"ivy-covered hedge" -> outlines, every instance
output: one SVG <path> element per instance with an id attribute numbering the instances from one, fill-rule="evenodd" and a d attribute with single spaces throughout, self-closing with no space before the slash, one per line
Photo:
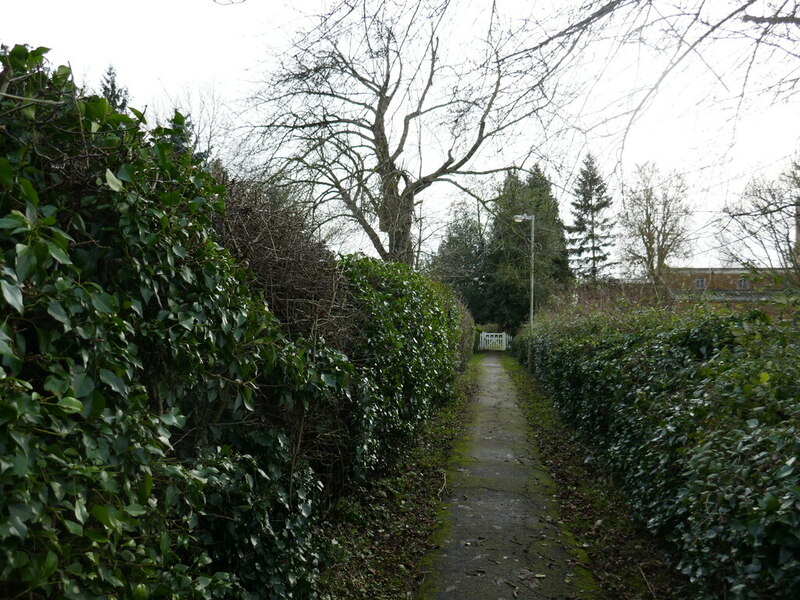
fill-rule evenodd
<path id="1" fill-rule="evenodd" d="M 562 414 L 610 466 L 629 494 L 631 505 L 651 529 L 675 544 L 677 565 L 694 582 L 697 598 L 753 599 L 800 598 L 800 471 L 796 462 L 800 453 L 800 323 L 794 321 L 771 322 L 758 312 L 745 317 L 699 309 L 684 315 L 658 310 L 641 310 L 612 315 L 562 316 L 539 322 L 532 333 L 516 346 L 521 358 L 531 343 L 533 358 L 532 371 L 550 392 Z"/>
<path id="2" fill-rule="evenodd" d="M 320 483 L 298 458 L 292 430 L 283 426 L 298 405 L 306 408 L 344 390 L 353 368 L 340 357 L 314 357 L 286 340 L 262 301 L 248 290 L 245 276 L 213 239 L 210 216 L 221 207 L 222 190 L 171 142 L 183 135 L 179 115 L 171 128 L 144 133 L 143 116 L 116 114 L 102 97 L 80 97 L 65 66 L 48 73 L 42 66 L 44 51 L 16 47 L 3 57 L 8 95 L 0 97 L 0 236 L 3 302 L 0 306 L 0 487 L 0 595 L 80 598 L 301 597 L 310 591 L 320 551 L 311 535 Z"/>
<path id="3" fill-rule="evenodd" d="M 409 321 L 426 324 L 424 333 L 409 325 L 396 335 L 382 332 L 377 322 L 358 366 L 336 351 L 287 337 L 246 274 L 216 241 L 212 222 L 223 207 L 225 190 L 199 168 L 185 144 L 184 118 L 177 114 L 171 126 L 147 132 L 141 113 L 119 114 L 102 97 L 81 97 L 67 68 L 45 69 L 44 50 L 18 46 L 1 55 L 0 140 L 0 582 L 1 598 L 311 598 L 327 542 L 316 533 L 324 502 L 338 487 L 384 461 L 381 413 L 397 399 L 384 400 L 385 381 L 372 382 L 371 354 L 380 355 L 379 339 L 410 346 L 404 335 L 420 335 L 430 358 L 416 356 L 414 373 L 431 372 L 419 388 L 406 379 L 403 393 L 422 407 L 445 400 L 453 372 L 449 323 L 441 297 L 412 290 L 406 295 L 426 300 L 424 314 L 405 313 Z M 418 288 L 424 285 L 408 273 L 407 281 Z M 377 289 L 384 285 L 379 278 L 369 281 Z M 358 289 L 370 297 L 366 282 Z"/>
<path id="4" fill-rule="evenodd" d="M 429 416 L 432 410 L 451 398 L 456 374 L 466 364 L 471 348 L 462 346 L 463 337 L 473 337 L 471 319 L 465 318 L 457 300 L 450 289 L 435 283 L 404 265 L 354 255 L 341 258 L 344 271 L 351 284 L 355 299 L 365 317 L 360 343 L 353 351 L 351 358 L 365 376 L 376 383 L 377 401 L 373 407 L 374 431 L 372 438 L 377 444 L 370 453 L 376 464 L 393 455 L 402 443 L 415 433 L 420 422 Z"/>

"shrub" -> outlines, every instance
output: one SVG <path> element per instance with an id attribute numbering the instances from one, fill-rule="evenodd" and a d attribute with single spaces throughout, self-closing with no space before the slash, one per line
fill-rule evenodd
<path id="1" fill-rule="evenodd" d="M 375 430 L 373 437 L 378 446 L 373 452 L 376 457 L 390 458 L 403 442 L 416 432 L 418 424 L 430 414 L 433 409 L 451 399 L 457 370 L 464 362 L 460 353 L 463 315 L 452 292 L 402 264 L 383 262 L 361 256 L 348 256 L 341 259 L 344 271 L 350 281 L 356 301 L 365 316 L 364 333 L 359 345 L 353 351 L 351 358 L 359 370 L 376 383 Z"/>
<path id="2" fill-rule="evenodd" d="M 220 171 L 216 178 L 226 184 L 226 206 L 216 225 L 222 244 L 254 274 L 254 280 L 271 309 L 291 336 L 318 340 L 347 354 L 355 340 L 359 340 L 362 317 L 351 298 L 346 280 L 339 267 L 334 254 L 310 231 L 305 219 L 286 197 L 286 192 L 253 182 L 237 180 Z"/>
<path id="3" fill-rule="evenodd" d="M 744 317 L 701 309 L 682 316 L 658 310 L 640 310 L 618 315 L 585 315 L 579 318 L 562 317 L 539 323 L 517 349 L 524 354 L 526 342 L 532 345 L 533 371 L 553 396 L 561 413 L 607 462 L 629 494 L 632 506 L 649 528 L 676 544 L 678 567 L 695 582 L 698 598 L 792 598 L 800 595 L 800 478 L 795 464 L 800 448 L 797 427 L 800 408 L 800 324 L 790 321 L 771 323 L 757 313 Z"/>
<path id="4" fill-rule="evenodd" d="M 44 70 L 44 50 L 17 46 L 2 57 L 9 88 L 0 101 L 0 235 L 3 302 L 0 309 L 0 595 L 81 598 L 305 597 L 312 590 L 320 543 L 311 536 L 321 486 L 298 455 L 298 435 L 283 424 L 329 395 L 349 399 L 352 368 L 341 356 L 313 354 L 287 340 L 260 298 L 249 292 L 244 274 L 215 242 L 210 220 L 221 205 L 223 190 L 169 139 L 180 138 L 183 119 L 177 114 L 173 126 L 145 134 L 143 116 L 113 113 L 104 98 L 79 96 L 66 67 Z"/>
<path id="5" fill-rule="evenodd" d="M 385 431 L 408 431 L 432 406 L 447 400 L 457 361 L 460 314 L 445 293 L 403 268 L 349 261 L 360 301 L 376 319 L 360 348 L 358 366 L 330 347 L 288 337 L 266 305 L 261 289 L 218 242 L 212 223 L 220 218 L 225 190 L 200 168 L 186 143 L 186 121 L 177 112 L 171 125 L 147 133 L 142 113 L 116 114 L 103 97 L 80 97 L 67 68 L 45 69 L 45 50 L 17 46 L 0 56 L 7 93 L 0 97 L 0 493 L 0 596 L 12 598 L 315 598 L 315 580 L 326 545 L 317 532 L 322 503 L 344 484 L 382 463 L 396 438 L 383 438 Z M 404 310 L 395 318 L 375 304 L 380 299 Z M 408 347 L 411 371 L 400 364 L 402 347 Z"/>
<path id="6" fill-rule="evenodd" d="M 457 312 L 459 316 L 459 331 L 457 372 L 461 373 L 466 372 L 469 362 L 473 354 L 476 343 L 477 329 L 473 318 L 469 310 L 462 300 L 457 296 L 452 288 L 443 284 L 439 284 L 442 288 L 441 298 L 448 310 L 453 312 Z"/>

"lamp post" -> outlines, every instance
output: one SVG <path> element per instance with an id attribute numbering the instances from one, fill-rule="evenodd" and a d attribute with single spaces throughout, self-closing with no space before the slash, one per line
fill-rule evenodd
<path id="1" fill-rule="evenodd" d="M 513 217 L 514 221 L 518 223 L 525 221 L 530 221 L 531 225 L 530 260 L 530 293 L 529 316 L 529 332 L 532 333 L 534 314 L 534 268 L 535 246 L 535 215 L 519 214 Z M 529 340 L 527 351 L 527 356 L 528 368 L 530 369 L 532 365 L 532 347 Z"/>

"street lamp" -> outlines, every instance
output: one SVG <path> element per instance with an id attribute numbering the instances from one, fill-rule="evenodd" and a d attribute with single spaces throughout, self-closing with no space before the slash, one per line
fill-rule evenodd
<path id="1" fill-rule="evenodd" d="M 519 214 L 513 217 L 514 221 L 518 223 L 525 221 L 530 221 L 531 225 L 530 260 L 530 294 L 529 317 L 529 332 L 532 333 L 534 314 L 534 267 L 535 245 L 535 215 Z M 530 369 L 532 365 L 532 345 L 530 339 L 528 343 L 527 356 L 528 368 Z"/>

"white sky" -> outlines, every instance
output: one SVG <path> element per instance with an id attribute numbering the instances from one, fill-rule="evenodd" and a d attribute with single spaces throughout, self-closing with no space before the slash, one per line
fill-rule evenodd
<path id="1" fill-rule="evenodd" d="M 166 95 L 180 95 L 187 88 L 214 87 L 235 99 L 246 87 L 246 83 L 260 73 L 270 45 L 278 44 L 296 24 L 296 12 L 288 8 L 291 3 L 280 0 L 252 0 L 234 5 L 221 5 L 209 0 L 141 0 L 126 2 L 119 0 L 26 0 L 22 1 L 0 0 L 0 42 L 9 45 L 21 43 L 52 48 L 48 58 L 55 64 L 70 63 L 77 80 L 98 87 L 103 73 L 111 63 L 116 67 L 119 83 L 129 88 L 134 106 L 142 107 Z"/>
<path id="2" fill-rule="evenodd" d="M 209 89 L 232 105 L 244 99 L 254 83 L 264 78 L 274 55 L 306 21 L 301 12 L 313 12 L 319 1 L 251 0 L 226 6 L 209 0 L 139 0 L 131 3 L 118 0 L 0 0 L 0 43 L 11 45 L 21 43 L 52 48 L 49 58 L 53 64 L 70 63 L 78 81 L 97 89 L 103 72 L 112 63 L 117 70 L 119 83 L 130 89 L 132 107 L 167 106 L 170 99 L 185 97 L 188 92 Z M 777 175 L 800 150 L 800 98 L 776 107 L 756 98 L 744 106 L 734 121 L 731 102 L 715 105 L 708 102 L 709 90 L 696 82 L 708 80 L 700 64 L 683 74 L 671 79 L 641 120 L 630 130 L 623 153 L 619 135 L 603 137 L 592 134 L 586 140 L 580 136 L 564 141 L 567 160 L 563 177 L 576 172 L 587 149 L 595 153 L 614 190 L 635 164 L 654 160 L 662 171 L 675 169 L 686 173 L 695 214 L 693 228 L 698 235 L 697 255 L 691 261 L 694 265 L 718 262 L 717 257 L 704 253 L 716 245 L 708 222 L 727 200 L 737 197 L 753 173 Z M 640 82 L 648 66 L 639 65 L 620 74 L 613 83 L 616 93 Z M 566 180 L 558 193 L 564 218 L 568 220 L 570 183 Z M 452 197 L 452 190 L 444 189 L 441 197 Z"/>

